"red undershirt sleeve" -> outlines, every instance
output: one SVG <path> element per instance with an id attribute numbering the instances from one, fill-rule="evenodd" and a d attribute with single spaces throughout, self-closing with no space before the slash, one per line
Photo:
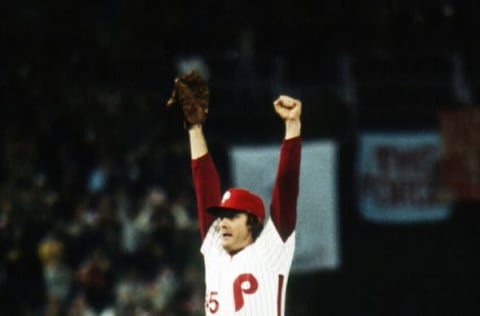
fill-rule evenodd
<path id="1" fill-rule="evenodd" d="M 299 181 L 301 154 L 301 140 L 300 136 L 283 141 L 280 153 L 279 163 L 273 191 L 272 194 L 272 199 L 270 207 L 270 216 L 284 242 L 295 229 L 297 208 L 297 201 L 299 190 Z"/>
<path id="2" fill-rule="evenodd" d="M 217 170 L 209 153 L 199 158 L 191 160 L 192 175 L 197 205 L 197 211 L 200 231 L 202 239 L 204 239 L 208 230 L 208 229 L 215 219 L 214 217 L 206 212 L 206 208 L 213 205 L 217 205 L 221 199 L 221 194 L 220 179 Z"/>

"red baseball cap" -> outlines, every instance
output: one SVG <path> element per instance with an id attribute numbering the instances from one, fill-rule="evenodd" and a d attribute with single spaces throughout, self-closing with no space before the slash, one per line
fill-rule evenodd
<path id="1" fill-rule="evenodd" d="M 223 209 L 238 211 L 242 211 L 247 212 L 256 216 L 263 224 L 265 217 L 265 211 L 264 204 L 261 198 L 255 194 L 245 189 L 237 188 L 231 188 L 226 191 L 223 196 L 220 205 L 208 207 L 206 211 L 215 216 Z"/>

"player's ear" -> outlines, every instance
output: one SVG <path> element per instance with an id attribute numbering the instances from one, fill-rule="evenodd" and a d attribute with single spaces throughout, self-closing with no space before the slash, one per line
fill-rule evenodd
<path id="1" fill-rule="evenodd" d="M 257 217 L 252 214 L 248 214 L 247 224 L 250 232 L 251 233 L 254 240 L 259 236 L 263 228 L 263 224 L 259 221 Z"/>

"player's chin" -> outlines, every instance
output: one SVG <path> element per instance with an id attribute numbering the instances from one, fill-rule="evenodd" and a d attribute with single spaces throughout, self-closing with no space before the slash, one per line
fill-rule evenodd
<path id="1" fill-rule="evenodd" d="M 231 240 L 230 242 L 229 238 L 223 238 L 222 241 L 222 246 L 225 248 L 231 247 Z"/>
<path id="2" fill-rule="evenodd" d="M 222 243 L 222 245 L 225 251 L 229 253 L 232 253 L 230 252 L 234 251 L 233 247 L 228 243 Z"/>
<path id="3" fill-rule="evenodd" d="M 225 249 L 229 248 L 233 248 L 234 246 L 233 242 L 231 238 L 232 237 L 223 237 L 222 240 L 222 245 Z"/>

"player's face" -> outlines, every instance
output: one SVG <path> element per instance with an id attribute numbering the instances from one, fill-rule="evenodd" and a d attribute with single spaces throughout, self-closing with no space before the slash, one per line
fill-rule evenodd
<path id="1" fill-rule="evenodd" d="M 253 242 L 253 238 L 250 230 L 247 224 L 248 215 L 243 212 L 234 212 L 227 215 L 220 215 L 220 232 L 222 240 L 222 244 L 225 250 L 231 254 L 233 254 L 241 250 Z"/>

